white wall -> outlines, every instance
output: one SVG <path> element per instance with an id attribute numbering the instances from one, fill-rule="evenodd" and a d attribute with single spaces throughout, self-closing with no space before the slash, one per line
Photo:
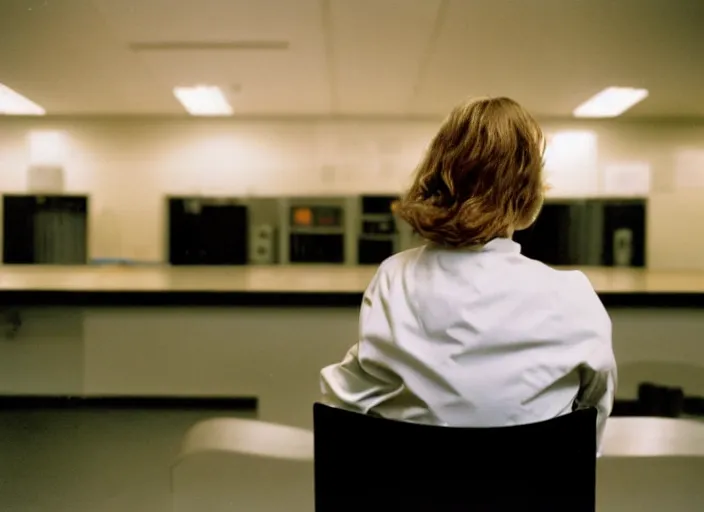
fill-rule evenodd
<path id="1" fill-rule="evenodd" d="M 61 161 L 64 168 L 64 191 L 91 195 L 90 257 L 114 257 L 159 261 L 164 259 L 165 195 L 295 195 L 399 192 L 404 186 L 438 124 L 432 121 L 254 121 L 167 119 L 6 119 L 0 120 L 0 193 L 27 191 L 29 164 Z M 543 123 L 553 142 L 546 160 L 554 195 L 590 196 L 629 192 L 650 195 L 648 261 L 652 268 L 704 268 L 704 238 L 688 237 L 688 226 L 704 219 L 704 122 L 680 121 L 639 122 L 613 121 L 588 123 L 569 120 Z M 30 145 L 30 133 L 57 129 L 64 138 L 44 140 Z"/>

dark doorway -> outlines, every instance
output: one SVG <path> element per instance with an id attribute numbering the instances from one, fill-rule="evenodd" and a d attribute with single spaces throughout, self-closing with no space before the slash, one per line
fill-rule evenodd
<path id="1" fill-rule="evenodd" d="M 88 199 L 84 196 L 48 196 L 26 195 L 8 195 L 3 197 L 3 261 L 7 264 L 62 264 L 66 265 L 85 264 L 87 260 L 87 223 Z"/>
<path id="2" fill-rule="evenodd" d="M 171 198 L 169 202 L 169 262 L 173 265 L 243 265 L 247 263 L 248 247 L 248 207 L 230 201 L 202 198 Z"/>

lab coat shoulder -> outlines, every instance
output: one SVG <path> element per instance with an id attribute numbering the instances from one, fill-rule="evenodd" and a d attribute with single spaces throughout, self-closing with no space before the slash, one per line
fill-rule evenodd
<path id="1" fill-rule="evenodd" d="M 563 271 L 555 270 L 557 278 L 555 289 L 565 316 L 578 327 L 606 336 L 611 340 L 611 320 L 604 306 L 586 275 L 580 271 Z"/>
<path id="2" fill-rule="evenodd" d="M 529 292 L 522 286 L 523 292 L 528 293 L 530 301 L 535 304 L 542 304 L 551 321 L 554 339 L 557 343 L 569 345 L 572 349 L 579 347 L 579 353 L 592 352 L 603 353 L 605 357 L 612 354 L 612 326 L 610 317 L 588 278 L 583 272 L 575 270 L 558 270 L 536 261 L 524 258 L 525 267 L 522 272 L 534 286 Z"/>
<path id="3" fill-rule="evenodd" d="M 404 268 L 418 260 L 424 249 L 423 245 L 421 247 L 410 249 L 394 254 L 386 259 L 380 264 L 365 293 L 365 298 L 371 298 L 371 296 L 382 296 L 387 293 L 393 280 L 401 278 Z"/>

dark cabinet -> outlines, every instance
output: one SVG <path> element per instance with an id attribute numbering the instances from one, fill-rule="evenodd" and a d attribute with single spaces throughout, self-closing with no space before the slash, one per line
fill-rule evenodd
<path id="1" fill-rule="evenodd" d="M 610 266 L 644 267 L 646 263 L 646 230 L 647 202 L 643 199 L 593 199 L 589 200 L 547 201 L 533 226 L 514 234 L 514 240 L 521 244 L 524 255 L 551 265 Z"/>
<path id="2" fill-rule="evenodd" d="M 200 199 L 169 199 L 169 262 L 174 265 L 242 265 L 247 263 L 248 255 L 248 211 L 246 206 L 238 204 L 198 198 Z"/>
<path id="3" fill-rule="evenodd" d="M 550 265 L 573 265 L 578 263 L 580 258 L 576 253 L 574 239 L 585 234 L 579 232 L 577 228 L 584 213 L 584 203 L 564 203 L 546 203 L 543 207 L 534 224 L 525 230 L 517 231 L 514 235 L 514 240 L 521 245 L 523 254 L 530 258 L 535 259 Z"/>
<path id="4" fill-rule="evenodd" d="M 345 263 L 345 214 L 344 201 L 332 198 L 327 200 L 314 199 L 308 200 L 298 198 L 290 204 L 289 229 L 289 251 L 288 258 L 290 263 L 301 263 L 340 264 Z"/>
<path id="5" fill-rule="evenodd" d="M 646 204 L 641 201 L 618 201 L 604 203 L 603 219 L 602 264 L 606 266 L 621 266 L 644 267 L 646 263 L 645 255 L 646 251 Z"/>
<path id="6" fill-rule="evenodd" d="M 358 243 L 358 263 L 361 265 L 368 265 L 379 264 L 395 253 L 395 245 L 393 240 L 366 238 L 361 237 Z"/>
<path id="7" fill-rule="evenodd" d="M 344 234 L 297 233 L 293 233 L 290 237 L 290 252 L 289 259 L 291 263 L 326 263 L 339 264 L 344 263 L 345 259 L 344 248 Z"/>
<path id="8" fill-rule="evenodd" d="M 87 225 L 88 199 L 84 196 L 55 196 L 9 195 L 3 197 L 3 261 L 8 264 L 62 264 L 66 265 L 85 264 L 87 260 Z"/>
<path id="9" fill-rule="evenodd" d="M 372 264 L 379 264 L 399 250 L 398 243 L 398 234 L 396 220 L 391 207 L 398 197 L 392 196 L 361 196 L 361 229 L 358 240 L 358 263 L 363 265 Z"/>

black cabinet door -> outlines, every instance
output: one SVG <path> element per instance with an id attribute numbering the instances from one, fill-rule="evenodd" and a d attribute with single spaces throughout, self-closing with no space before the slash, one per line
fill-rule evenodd
<path id="1" fill-rule="evenodd" d="M 88 198 L 84 196 L 69 196 L 9 195 L 3 197 L 3 261 L 8 264 L 85 264 L 87 259 Z"/>
<path id="2" fill-rule="evenodd" d="M 362 214 L 388 214 L 392 212 L 392 204 L 399 198 L 395 196 L 362 196 Z"/>
<path id="3" fill-rule="evenodd" d="M 216 206 L 205 206 L 202 211 L 201 218 L 201 242 L 203 249 L 203 264 L 210 265 L 243 265 L 247 263 L 248 251 L 248 213 L 246 207 L 238 205 L 221 205 Z"/>
<path id="4" fill-rule="evenodd" d="M 366 265 L 379 264 L 394 254 L 394 244 L 393 240 L 383 240 L 367 239 L 361 238 L 358 243 L 358 263 L 361 265 Z"/>
<path id="5" fill-rule="evenodd" d="M 307 234 L 295 233 L 290 235 L 290 252 L 289 259 L 291 263 L 328 263 L 339 264 L 344 263 L 345 258 L 344 247 L 344 235 L 340 234 Z"/>
<path id="6" fill-rule="evenodd" d="M 248 253 L 248 208 L 240 205 L 222 205 L 208 204 L 206 199 L 194 208 L 189 205 L 189 200 L 179 199 L 170 199 L 169 204 L 169 262 L 173 265 L 242 265 L 247 263 Z"/>
<path id="7" fill-rule="evenodd" d="M 34 231 L 34 217 L 37 206 L 37 202 L 35 196 L 4 196 L 3 201 L 3 262 L 9 264 L 31 264 L 35 262 Z"/>
<path id="8" fill-rule="evenodd" d="M 613 266 L 621 264 L 626 266 L 645 267 L 646 223 L 646 206 L 645 201 L 624 201 L 622 202 L 606 202 L 603 207 L 603 225 L 602 260 L 604 265 Z M 629 246 L 625 248 L 627 254 L 623 262 L 618 262 L 616 255 L 622 250 L 614 245 L 621 238 L 617 235 L 625 231 L 625 244 Z"/>
<path id="9" fill-rule="evenodd" d="M 570 248 L 571 244 L 570 236 L 573 236 L 572 229 L 572 218 L 574 214 L 574 206 L 569 204 L 553 204 L 547 203 L 543 207 L 535 223 L 526 230 L 518 231 L 514 234 L 514 240 L 521 245 L 523 255 L 550 265 L 570 265 L 575 264 Z"/>
<path id="10" fill-rule="evenodd" d="M 200 228 L 200 211 L 187 209 L 185 201 L 180 199 L 171 199 L 169 202 L 169 262 L 174 265 L 197 265 L 201 257 L 199 248 L 200 246 L 199 234 Z"/>

